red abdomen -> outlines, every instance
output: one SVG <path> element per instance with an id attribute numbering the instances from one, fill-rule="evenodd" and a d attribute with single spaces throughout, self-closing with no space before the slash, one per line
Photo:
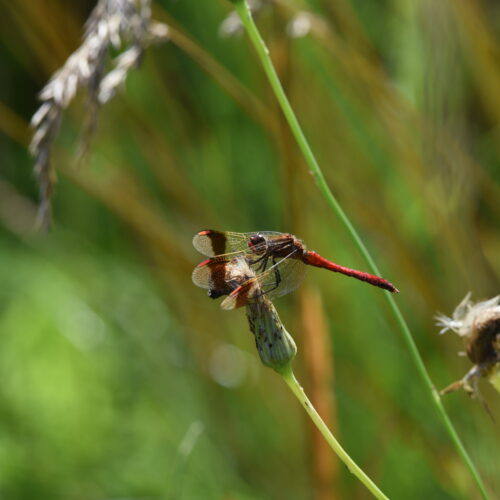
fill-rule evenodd
<path id="1" fill-rule="evenodd" d="M 336 272 L 364 281 L 370 284 L 384 289 L 397 294 L 399 291 L 392 283 L 380 277 L 364 272 L 345 267 L 334 263 L 324 258 L 314 251 L 306 251 L 304 254 L 302 259 L 306 264 Z"/>

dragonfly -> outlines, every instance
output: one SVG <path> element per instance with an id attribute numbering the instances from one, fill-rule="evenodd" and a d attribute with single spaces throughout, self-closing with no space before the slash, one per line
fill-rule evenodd
<path id="1" fill-rule="evenodd" d="M 292 234 L 268 231 L 242 233 L 212 230 L 202 230 L 193 237 L 193 246 L 202 254 L 209 258 L 200 263 L 193 271 L 192 278 L 195 285 L 208 290 L 208 295 L 212 298 L 227 296 L 221 304 L 222 309 L 232 309 L 248 305 L 264 295 L 269 299 L 280 297 L 296 289 L 305 277 L 306 265 L 322 268 L 349 276 L 394 293 L 400 292 L 392 283 L 380 277 L 361 271 L 342 266 L 326 259 L 314 251 L 308 250 L 302 241 Z"/>

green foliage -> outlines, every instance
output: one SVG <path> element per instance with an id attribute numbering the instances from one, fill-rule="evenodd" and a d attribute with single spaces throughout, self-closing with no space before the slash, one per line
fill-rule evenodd
<path id="1" fill-rule="evenodd" d="M 30 159 L 24 149 L 29 136 L 26 123 L 36 108 L 34 94 L 77 45 L 85 17 L 82 5 L 69 2 L 14 2 L 6 4 L 0 37 L 3 72 L 0 87 L 0 141 L 2 156 L 0 183 L 0 495 L 10 499 L 190 498 L 315 499 L 329 484 L 339 498 L 367 498 L 367 492 L 342 467 L 321 480 L 317 464 L 322 452 L 299 408 L 274 373 L 261 367 L 243 311 L 224 312 L 190 281 L 191 268 L 201 260 L 189 243 L 197 229 L 293 231 L 315 250 L 341 264 L 363 269 L 362 258 L 320 197 L 277 108 L 262 71 L 245 37 L 220 38 L 216 30 L 231 8 L 227 1 L 157 2 L 154 17 L 172 25 L 171 43 L 148 49 L 142 67 L 129 75 L 123 92 L 102 109 L 87 165 L 73 165 L 85 107 L 83 98 L 68 111 L 53 153 L 59 177 L 54 203 L 55 229 L 47 235 L 32 234 L 36 197 Z M 476 300 L 497 295 L 500 271 L 499 200 L 498 95 L 498 6 L 493 2 L 437 2 L 319 1 L 277 2 L 256 16 L 286 91 L 335 193 L 362 235 L 385 276 L 401 290 L 398 300 L 429 370 L 440 389 L 468 371 L 468 361 L 455 355 L 462 347 L 454 336 L 438 337 L 433 317 L 437 311 L 449 314 L 469 289 Z M 330 411 L 331 425 L 343 446 L 390 498 L 475 498 L 476 488 L 443 431 L 395 328 L 380 291 L 344 277 L 313 269 L 300 290 L 274 304 L 299 348 L 294 367 L 307 389 L 319 389 L 311 398 Z M 493 497 L 498 496 L 498 432 L 481 405 L 460 392 L 443 399 Z M 305 38 L 289 38 L 286 28 L 301 6 L 320 16 Z M 499 415 L 498 395 L 485 384 L 481 389 L 493 413 Z M 322 299 L 314 308 L 308 293 L 312 290 Z M 314 375 L 323 368 L 323 384 L 320 390 Z M 319 328 L 315 335 L 307 326 L 311 322 Z"/>

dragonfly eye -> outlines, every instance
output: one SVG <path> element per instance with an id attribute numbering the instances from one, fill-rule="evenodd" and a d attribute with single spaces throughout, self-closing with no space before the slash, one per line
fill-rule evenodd
<path id="1" fill-rule="evenodd" d="M 265 238 L 260 234 L 255 234 L 250 237 L 248 245 L 250 247 L 255 246 L 261 244 L 265 242 Z"/>

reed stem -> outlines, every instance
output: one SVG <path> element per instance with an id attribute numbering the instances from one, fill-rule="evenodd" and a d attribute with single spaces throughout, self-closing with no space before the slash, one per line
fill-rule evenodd
<path id="1" fill-rule="evenodd" d="M 280 373 L 284 380 L 306 411 L 314 424 L 321 433 L 331 448 L 347 467 L 351 473 L 355 475 L 366 487 L 372 493 L 375 498 L 380 499 L 388 500 L 388 498 L 364 472 L 352 459 L 336 439 L 319 415 L 305 393 L 303 389 L 297 380 L 290 366 L 291 365 L 287 365 L 287 369 Z"/>
<path id="2" fill-rule="evenodd" d="M 379 269 L 355 228 L 328 186 L 327 182 L 284 91 L 269 54 L 269 51 L 254 22 L 248 5 L 247 0 L 232 0 L 236 10 L 249 37 L 256 51 L 276 97 L 299 147 L 322 194 L 331 208 L 340 220 L 344 226 L 367 263 L 370 272 L 380 276 Z M 385 292 L 385 296 L 412 359 L 415 364 L 421 379 L 430 395 L 436 410 L 448 434 L 475 481 L 484 500 L 490 500 L 486 489 L 478 472 L 455 429 L 442 403 L 440 396 L 433 383 L 421 357 L 410 330 L 395 300 L 389 292 Z"/>

